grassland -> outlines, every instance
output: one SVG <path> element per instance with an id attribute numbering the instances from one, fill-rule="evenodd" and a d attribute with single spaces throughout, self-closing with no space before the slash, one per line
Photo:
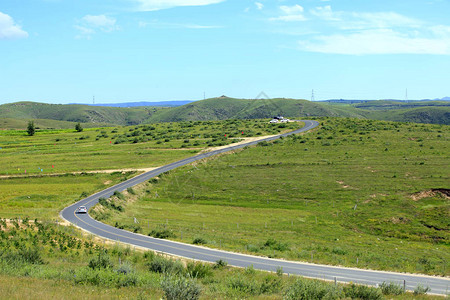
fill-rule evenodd
<path id="1" fill-rule="evenodd" d="M 279 114 L 288 117 L 345 117 L 394 121 L 403 122 L 412 122 L 450 125 L 450 101 L 413 101 L 409 102 L 397 101 L 369 101 L 354 104 L 344 103 L 313 102 L 305 100 L 280 98 L 274 99 L 239 99 L 224 97 L 219 97 L 194 102 L 177 107 L 153 107 L 149 106 L 131 108 L 109 107 L 102 107 L 83 105 L 61 105 L 27 102 L 22 102 L 0 105 L 0 129 L 25 129 L 29 120 L 34 120 L 36 125 L 43 129 L 61 129 L 74 128 L 76 122 L 82 122 L 85 127 L 120 126 L 165 122 L 206 121 L 216 120 L 269 118 Z"/>
<path id="2" fill-rule="evenodd" d="M 275 134 L 288 130 L 292 130 L 301 126 L 297 123 L 281 124 L 268 124 L 266 120 L 246 121 L 230 120 L 223 122 L 212 121 L 202 122 L 187 122 L 121 127 L 86 129 L 81 132 L 76 132 L 72 130 L 41 130 L 31 137 L 26 135 L 25 131 L 17 130 L 0 131 L 0 175 L 37 174 L 57 174 L 69 172 L 81 172 L 83 171 L 157 167 L 193 155 L 206 147 L 227 145 L 248 137 Z"/>
<path id="3" fill-rule="evenodd" d="M 50 222 L 41 222 L 37 220 L 0 220 L 0 299 L 161 299 L 164 295 L 165 299 L 240 299 L 244 298 L 259 299 L 307 299 L 327 297 L 327 299 L 355 298 L 374 299 L 383 299 L 383 293 L 388 294 L 390 299 L 440 299 L 440 297 L 418 296 L 403 292 L 400 286 L 395 286 L 389 290 L 363 286 L 334 284 L 282 275 L 280 270 L 276 273 L 259 272 L 250 267 L 245 269 L 229 268 L 222 260 L 212 264 L 206 264 L 169 259 L 151 252 L 142 252 L 116 244 L 107 245 L 97 242 L 89 236 L 84 236 L 72 228 L 60 226 Z M 169 294 L 177 297 L 168 298 Z"/>
<path id="4" fill-rule="evenodd" d="M 387 195 L 378 195 L 365 204 L 358 200 L 358 209 L 352 210 L 355 201 L 366 194 L 361 192 L 374 178 L 353 182 L 354 174 L 346 174 L 335 183 L 333 167 L 318 171 L 325 166 L 339 167 L 343 164 L 367 177 L 365 166 L 359 164 L 367 158 L 357 151 L 364 149 L 379 153 L 374 145 L 382 145 L 381 152 L 402 153 L 401 141 L 386 146 L 397 133 L 419 148 L 407 155 L 412 167 L 415 191 L 425 190 L 449 181 L 444 171 L 419 173 L 429 167 L 447 163 L 448 153 L 441 145 L 448 141 L 448 128 L 444 126 L 429 126 L 357 121 L 356 126 L 337 120 L 323 120 L 325 126 L 319 131 L 269 144 L 265 143 L 230 155 L 224 155 L 170 173 L 124 193 L 130 197 L 125 200 L 113 199 L 126 207 L 123 215 L 106 208 L 98 209 L 97 214 L 115 225 L 145 233 L 169 233 L 175 235 L 175 239 L 245 252 L 304 260 L 313 254 L 313 261 L 336 262 L 327 258 L 330 251 L 346 265 L 351 265 L 355 248 L 368 253 L 368 240 L 385 251 L 404 242 L 404 253 L 419 251 L 420 257 L 416 265 L 428 268 L 427 273 L 446 274 L 447 269 L 440 264 L 440 256 L 448 261 L 448 230 L 442 233 L 442 240 L 422 239 L 422 233 L 414 237 L 416 228 L 407 228 L 412 235 L 401 239 L 371 233 L 366 221 L 364 205 L 374 206 L 385 205 L 387 210 L 401 205 L 389 205 L 400 196 L 387 196 L 392 186 L 383 179 L 372 190 Z M 30 138 L 22 131 L 2 131 L 0 135 L 1 166 L 0 193 L 0 216 L 13 221 L 0 221 L 0 283 L 0 298 L 38 299 L 47 297 L 70 299 L 88 298 L 105 299 L 127 297 L 139 299 L 160 299 L 165 293 L 163 283 L 170 279 L 188 280 L 189 286 L 200 287 L 202 299 L 231 298 L 288 299 L 302 287 L 310 292 L 331 291 L 336 298 L 371 294 L 375 300 L 382 297 L 379 289 L 339 286 L 256 271 L 251 268 L 236 269 L 215 265 L 205 265 L 172 261 L 116 245 L 108 245 L 82 235 L 76 229 L 56 225 L 49 220 L 55 219 L 60 209 L 73 201 L 127 178 L 135 173 L 89 174 L 72 172 L 109 169 L 138 168 L 163 164 L 194 154 L 208 146 L 225 145 L 248 136 L 266 135 L 294 129 L 297 124 L 287 126 L 269 125 L 266 120 L 242 121 L 231 120 L 223 122 L 188 122 L 126 127 L 90 129 L 77 134 L 72 130 L 42 130 Z M 448 212 L 448 201 L 436 195 L 412 203 L 421 217 L 415 226 L 425 220 L 434 227 L 445 226 L 441 213 Z M 370 167 L 387 178 L 403 178 L 403 173 L 389 169 L 385 164 L 375 164 Z M 375 216 L 386 232 L 404 230 L 389 222 L 389 216 L 380 211 Z M 324 182 L 330 186 L 336 202 L 322 199 Z M 306 174 L 314 174 L 315 185 L 304 188 Z M 396 299 L 417 299 L 411 293 L 388 297 Z M 141 222 L 141 227 L 133 226 L 129 216 L 134 213 Z M 372 257 L 379 259 L 383 251 L 373 250 Z M 106 267 L 94 267 L 100 259 L 106 263 Z M 28 221 L 26 217 L 44 219 L 37 223 Z M 355 223 L 356 228 L 346 227 L 348 219 Z M 366 266 L 364 255 L 357 266 Z M 322 172 L 329 172 L 332 178 L 326 179 Z M 329 228 L 330 224 L 338 229 L 334 232 Z M 411 212 L 405 207 L 405 217 Z M 56 161 L 52 169 L 49 161 Z M 14 220 L 15 216 L 27 221 Z"/>
<path id="5" fill-rule="evenodd" d="M 448 262 L 450 258 L 449 236 L 450 202 L 448 197 L 432 189 L 448 189 L 449 177 L 448 171 L 449 159 L 449 127 L 444 125 L 427 125 L 351 119 L 322 119 L 321 129 L 311 133 L 261 145 L 175 170 L 141 187 L 130 203 L 115 198 L 125 209 L 122 213 L 99 206 L 96 213 L 97 217 L 113 225 L 153 235 L 167 236 L 184 242 L 194 242 L 235 251 L 319 263 L 376 269 L 440 275 L 449 275 Z M 140 228 L 133 227 L 133 216 L 140 220 Z"/>

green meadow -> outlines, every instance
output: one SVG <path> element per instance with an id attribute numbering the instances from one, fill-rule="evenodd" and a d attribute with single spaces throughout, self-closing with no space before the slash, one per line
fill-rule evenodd
<path id="1" fill-rule="evenodd" d="M 91 213 L 103 221 L 125 229 L 186 242 L 266 256 L 359 267 L 448 275 L 448 229 L 449 199 L 430 189 L 448 187 L 448 173 L 442 166 L 448 165 L 448 126 L 424 125 L 343 119 L 320 119 L 322 127 L 311 132 L 218 156 L 170 172 L 101 202 Z M 87 293 L 92 299 L 159 299 L 173 295 L 204 299 L 250 298 L 255 299 L 299 299 L 300 295 L 320 295 L 329 299 L 354 298 L 381 299 L 432 299 L 440 297 L 422 295 L 424 289 L 416 289 L 417 295 L 402 292 L 398 285 L 375 288 L 333 284 L 287 276 L 257 271 L 250 267 L 245 269 L 230 268 L 223 262 L 204 264 L 170 259 L 115 244 L 104 243 L 73 228 L 55 224 L 59 211 L 68 204 L 135 175 L 137 171 L 94 173 L 88 171 L 156 167 L 195 154 L 208 147 L 227 145 L 247 137 L 269 135 L 298 128 L 303 124 L 268 124 L 266 120 L 239 121 L 229 120 L 217 122 L 188 122 L 91 129 L 75 132 L 71 130 L 38 130 L 35 136 L 27 136 L 24 131 L 0 130 L 0 218 L 0 255 L 0 297 L 11 299 L 85 298 Z M 141 222 L 134 225 L 134 216 Z"/>
<path id="2" fill-rule="evenodd" d="M 97 241 L 91 236 L 84 236 L 74 228 L 57 225 L 53 222 L 24 219 L 0 220 L 0 298 L 5 299 L 183 299 L 317 299 L 383 299 L 385 295 L 391 299 L 442 299 L 442 297 L 424 295 L 425 289 L 416 288 L 415 294 L 404 292 L 401 286 L 387 282 L 378 288 L 350 284 L 342 285 L 283 275 L 281 268 L 275 273 L 257 271 L 251 266 L 244 269 L 228 267 L 226 262 L 220 260 L 212 264 L 172 259 L 150 252 L 144 252 L 116 244 L 105 244 Z"/>
<path id="3" fill-rule="evenodd" d="M 142 168 L 157 167 L 193 155 L 207 147 L 221 146 L 237 142 L 243 138 L 274 134 L 299 128 L 301 125 L 297 123 L 281 124 L 268 124 L 266 120 L 244 121 L 238 120 L 219 121 L 167 123 L 136 126 L 89 129 L 78 132 L 71 130 L 38 130 L 35 136 L 27 136 L 25 131 L 6 130 L 0 132 L 0 175 L 58 174 L 58 173 L 131 168 Z"/>
<path id="4" fill-rule="evenodd" d="M 143 185 L 129 196 L 130 201 L 113 198 L 109 200 L 123 207 L 123 212 L 111 209 L 111 205 L 98 205 L 93 213 L 98 219 L 119 227 L 155 236 L 247 253 L 287 259 L 346 266 L 449 276 L 450 243 L 450 201 L 448 195 L 449 171 L 449 127 L 445 125 L 431 125 L 367 120 L 326 118 L 320 120 L 322 126 L 319 130 L 238 151 L 172 171 Z M 132 222 L 135 216 L 141 222 L 138 226 Z"/>

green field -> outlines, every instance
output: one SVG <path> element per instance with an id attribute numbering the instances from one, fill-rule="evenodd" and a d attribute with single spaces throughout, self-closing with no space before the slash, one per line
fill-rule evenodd
<path id="1" fill-rule="evenodd" d="M 320 130 L 239 151 L 175 170 L 142 186 L 131 203 L 113 198 L 125 208 L 123 213 L 99 206 L 94 214 L 101 220 L 113 225 L 148 234 L 164 236 L 190 243 L 196 239 L 208 246 L 273 257 L 365 268 L 443 275 L 449 275 L 450 199 L 434 189 L 448 189 L 449 177 L 448 169 L 450 152 L 448 147 L 450 128 L 444 125 L 426 125 L 350 119 L 322 119 Z M 137 228 L 133 223 L 133 216 L 139 219 L 141 225 Z"/>
<path id="2" fill-rule="evenodd" d="M 52 222 L 43 222 L 36 220 L 8 220 L 0 219 L 0 298 L 7 299 L 160 299 L 164 296 L 168 299 L 249 299 L 298 299 L 302 295 L 308 299 L 315 297 L 330 299 L 352 298 L 383 299 L 383 293 L 388 294 L 390 299 L 436 299 L 440 297 L 415 296 L 411 293 L 404 293 L 399 285 L 383 289 L 363 286 L 334 284 L 283 275 L 281 269 L 274 273 L 256 271 L 252 266 L 244 269 L 227 267 L 223 261 L 210 264 L 169 259 L 151 252 L 142 252 L 116 244 L 110 245 L 97 242 L 91 237 L 82 235 L 73 228 L 56 225 Z M 168 298 L 169 294 L 177 297 Z"/>
<path id="3" fill-rule="evenodd" d="M 124 212 L 100 206 L 91 212 L 102 220 L 125 229 L 153 235 L 167 235 L 176 240 L 268 256 L 352 266 L 447 275 L 449 200 L 428 190 L 448 187 L 448 174 L 442 166 L 448 164 L 448 126 L 407 124 L 343 119 L 321 119 L 322 128 L 302 135 L 237 151 L 178 169 L 125 192 L 110 200 L 124 207 Z M 183 279 L 198 273 L 187 284 L 201 289 L 201 299 L 231 298 L 294 299 L 299 290 L 332 293 L 336 298 L 372 295 L 372 299 L 381 299 L 381 290 L 348 286 L 339 286 L 256 271 L 251 268 L 240 269 L 173 262 L 116 245 L 109 245 L 82 235 L 75 229 L 54 224 L 60 210 L 74 201 L 133 176 L 137 172 L 87 173 L 91 171 L 159 166 L 195 154 L 209 146 L 227 145 L 247 137 L 268 135 L 298 128 L 302 124 L 268 125 L 267 120 L 186 122 L 110 128 L 87 129 L 79 133 L 72 130 L 40 130 L 31 138 L 22 131 L 0 131 L 0 217 L 14 220 L 0 222 L 0 283 L 0 297 L 28 299 L 34 289 L 45 289 L 45 293 L 35 292 L 32 298 L 83 298 L 83 291 L 88 290 L 98 299 L 131 297 L 138 299 L 159 299 L 165 294 L 163 281 L 170 286 L 168 275 Z M 90 261 L 97 261 L 103 254 L 111 264 L 104 268 L 88 267 Z M 429 299 L 438 297 L 403 295 L 387 297 L 397 299 Z M 42 226 L 21 220 L 40 218 Z M 138 227 L 132 221 L 135 215 L 141 223 Z M 170 268 L 160 273 L 161 265 Z M 424 191 L 413 199 L 409 196 Z"/>
<path id="4" fill-rule="evenodd" d="M 37 174 L 56 174 L 68 172 L 79 172 L 83 171 L 157 167 L 195 154 L 207 147 L 227 145 L 248 137 L 270 135 L 299 128 L 300 123 L 278 124 L 268 124 L 267 120 L 244 121 L 238 120 L 231 120 L 222 122 L 214 121 L 170 123 L 110 128 L 84 129 L 81 133 L 73 130 L 38 130 L 35 136 L 27 136 L 25 132 L 12 130 L 0 131 L 0 175 Z"/>

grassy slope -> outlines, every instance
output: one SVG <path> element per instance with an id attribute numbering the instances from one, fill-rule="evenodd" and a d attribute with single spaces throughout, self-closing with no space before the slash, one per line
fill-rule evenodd
<path id="1" fill-rule="evenodd" d="M 209 120 L 242 119 L 269 118 L 278 115 L 282 115 L 289 118 L 311 116 L 331 116 L 356 117 L 357 115 L 351 112 L 340 110 L 335 110 L 334 107 L 311 102 L 306 100 L 286 99 L 259 99 L 255 100 L 251 99 L 213 98 L 208 100 L 199 101 L 179 107 L 177 107 L 155 113 L 150 119 L 151 122 L 171 121 L 192 120 Z"/>
<path id="2" fill-rule="evenodd" d="M 129 125 L 138 124 L 144 122 L 157 108 L 125 108 L 101 107 L 82 105 L 69 105 L 49 104 L 29 102 L 17 102 L 19 103 L 6 104 L 0 106 L 0 118 L 23 119 L 47 119 L 73 122 L 108 123 L 120 125 Z"/>
<path id="3" fill-rule="evenodd" d="M 58 226 L 53 223 L 16 220 L 8 222 L 0 219 L 0 299 L 161 299 L 164 293 L 161 284 L 166 276 L 181 278 L 189 277 L 190 286 L 197 285 L 200 289 L 201 299 L 298 299 L 298 297 L 283 298 L 284 294 L 300 283 L 307 285 L 306 290 L 310 295 L 331 291 L 335 299 L 356 296 L 352 287 L 306 279 L 297 279 L 296 277 L 257 271 L 250 267 L 244 269 L 189 262 L 187 267 L 181 262 L 168 259 L 150 252 L 142 253 L 117 244 L 111 245 L 101 243 L 82 235 L 71 227 Z M 381 289 L 362 287 L 360 296 L 369 294 L 378 295 L 369 299 L 381 299 Z M 426 296 L 413 297 L 410 292 L 394 298 L 399 299 L 443 299 L 438 297 Z M 186 295 L 174 299 L 188 299 Z M 180 290 L 187 290 L 184 285 Z M 172 286 L 171 291 L 177 290 Z"/>
<path id="4" fill-rule="evenodd" d="M 37 127 L 46 128 L 74 128 L 74 122 L 84 122 L 94 124 L 98 127 L 107 124 L 127 125 L 154 122 L 167 122 L 209 120 L 242 119 L 269 118 L 279 114 L 291 118 L 297 117 L 318 116 L 364 118 L 397 121 L 403 121 L 446 124 L 450 123 L 450 104 L 444 101 L 416 102 L 407 103 L 395 101 L 372 101 L 350 105 L 346 104 L 317 102 L 293 99 L 236 99 L 223 97 L 194 102 L 180 107 L 166 108 L 147 107 L 131 108 L 97 107 L 82 105 L 61 105 L 26 102 L 0 105 L 0 128 L 25 128 L 28 120 L 35 119 Z"/>
<path id="5" fill-rule="evenodd" d="M 418 125 L 375 121 L 330 119 L 323 121 L 324 127 L 318 132 L 305 134 L 304 138 L 288 139 L 269 147 L 257 147 L 177 170 L 146 188 L 147 192 L 140 200 L 128 206 L 123 214 L 113 213 L 108 223 L 130 225 L 134 216 L 141 220 L 143 233 L 167 229 L 172 230 L 180 241 L 190 242 L 197 237 L 204 238 L 209 246 L 278 257 L 317 262 L 380 269 L 448 275 L 449 247 L 450 237 L 448 224 L 450 205 L 449 199 L 430 194 L 417 202 L 411 199 L 410 194 L 435 188 L 448 188 L 449 176 L 444 166 L 449 164 L 448 142 L 450 130 L 446 125 Z M 275 242 L 268 242 L 268 238 L 274 238 Z"/>

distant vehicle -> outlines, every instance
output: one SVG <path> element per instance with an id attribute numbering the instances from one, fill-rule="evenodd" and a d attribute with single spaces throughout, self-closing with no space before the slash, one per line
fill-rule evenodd
<path id="1" fill-rule="evenodd" d="M 87 208 L 84 206 L 80 206 L 77 210 L 76 212 L 79 213 L 87 213 Z"/>

